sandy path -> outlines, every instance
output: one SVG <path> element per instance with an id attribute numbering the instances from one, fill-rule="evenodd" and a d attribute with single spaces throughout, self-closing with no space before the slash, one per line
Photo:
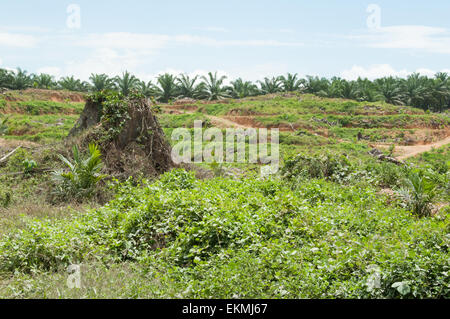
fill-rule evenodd
<path id="1" fill-rule="evenodd" d="M 435 143 L 423 145 L 403 146 L 395 146 L 395 151 L 400 151 L 401 155 L 395 157 L 399 160 L 403 160 L 420 154 L 431 150 L 435 148 L 441 147 L 445 145 L 450 144 L 450 136 L 448 136 L 448 137 Z"/>

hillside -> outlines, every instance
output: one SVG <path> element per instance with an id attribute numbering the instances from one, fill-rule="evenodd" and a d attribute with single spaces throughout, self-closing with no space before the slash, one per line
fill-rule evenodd
<path id="1" fill-rule="evenodd" d="M 279 93 L 246 98 L 215 101 L 183 100 L 152 105 L 168 141 L 174 145 L 171 135 L 175 128 L 193 129 L 195 119 L 204 121 L 204 128 L 280 128 L 281 171 L 274 176 L 263 178 L 259 175 L 260 163 L 205 163 L 193 164 L 167 172 L 158 178 L 144 176 L 140 178 L 115 180 L 113 175 L 100 180 L 88 198 L 59 200 L 55 195 L 54 170 L 70 171 L 58 155 L 62 154 L 71 162 L 76 161 L 66 137 L 83 110 L 88 95 L 74 92 L 29 89 L 24 91 L 6 91 L 0 95 L 0 115 L 4 122 L 0 139 L 0 158 L 15 150 L 0 166 L 0 297 L 69 298 L 401 298 L 450 298 L 449 264 L 450 196 L 450 118 L 448 113 L 433 113 L 406 106 L 396 106 L 382 102 L 361 102 L 296 93 Z M 69 264 L 82 264 L 83 288 L 73 290 L 66 287 L 66 269 Z M 86 156 L 86 148 L 79 152 Z"/>

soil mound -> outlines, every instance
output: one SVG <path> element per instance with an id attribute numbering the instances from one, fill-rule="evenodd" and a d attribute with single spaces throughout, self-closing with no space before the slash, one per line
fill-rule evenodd
<path id="1" fill-rule="evenodd" d="M 123 97 L 116 93 L 106 94 L 100 93 L 88 98 L 84 109 L 79 119 L 70 132 L 67 144 L 77 143 L 85 149 L 89 143 L 95 143 L 100 146 L 107 173 L 117 177 L 140 176 L 156 176 L 169 170 L 175 166 L 171 158 L 171 148 L 164 134 L 156 117 L 153 113 L 151 104 L 144 98 L 139 96 Z"/>

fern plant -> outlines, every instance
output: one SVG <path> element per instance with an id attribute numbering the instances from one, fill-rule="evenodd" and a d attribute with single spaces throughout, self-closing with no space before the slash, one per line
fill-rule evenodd
<path id="1" fill-rule="evenodd" d="M 73 198 L 78 199 L 91 197 L 95 191 L 95 187 L 99 181 L 105 178 L 107 176 L 100 173 L 102 168 L 101 152 L 96 144 L 89 144 L 89 156 L 83 159 L 77 146 L 73 146 L 73 163 L 62 155 L 59 155 L 59 157 L 69 170 L 68 171 L 58 170 L 53 172 L 53 180 L 56 187 L 55 192 L 58 197 L 67 198 Z"/>

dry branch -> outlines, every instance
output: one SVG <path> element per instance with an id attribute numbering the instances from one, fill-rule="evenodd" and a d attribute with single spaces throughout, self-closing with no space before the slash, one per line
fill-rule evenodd
<path id="1" fill-rule="evenodd" d="M 13 151 L 12 151 L 0 159 L 0 165 L 3 165 L 3 163 L 6 163 L 9 157 L 11 157 L 17 150 L 21 148 L 21 146 L 16 147 Z"/>

